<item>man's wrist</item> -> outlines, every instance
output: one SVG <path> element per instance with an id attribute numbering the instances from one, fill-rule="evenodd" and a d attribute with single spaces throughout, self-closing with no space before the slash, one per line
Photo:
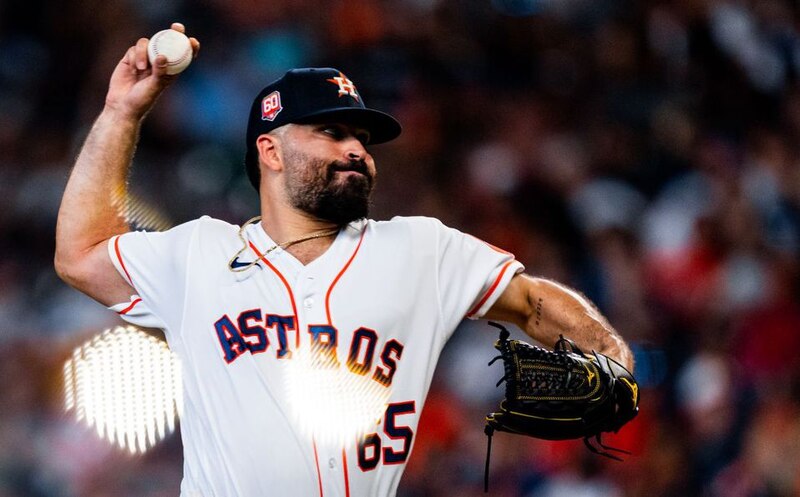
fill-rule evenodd
<path id="1" fill-rule="evenodd" d="M 134 112 L 128 111 L 107 103 L 104 107 L 100 115 L 100 118 L 119 126 L 122 126 L 138 128 L 140 125 L 146 113 L 140 115 Z"/>
<path id="2" fill-rule="evenodd" d="M 101 112 L 97 120 L 96 125 L 101 124 L 105 124 L 110 125 L 119 131 L 123 131 L 128 130 L 133 131 L 137 131 L 141 124 L 143 118 L 131 113 L 123 111 L 112 106 L 106 105 Z"/>

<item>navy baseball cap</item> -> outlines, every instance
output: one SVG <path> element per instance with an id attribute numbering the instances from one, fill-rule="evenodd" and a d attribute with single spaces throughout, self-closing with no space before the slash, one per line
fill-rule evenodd
<path id="1" fill-rule="evenodd" d="M 339 70 L 331 68 L 302 68 L 291 70 L 262 89 L 254 100 L 249 113 L 247 132 L 247 149 L 245 162 L 249 179 L 255 188 L 259 189 L 258 153 L 255 144 L 258 137 L 288 123 L 304 124 L 328 122 L 350 124 L 366 129 L 370 134 L 370 144 L 384 143 L 394 139 L 401 133 L 401 126 L 395 118 L 386 113 L 366 107 L 364 102 L 354 83 Z"/>

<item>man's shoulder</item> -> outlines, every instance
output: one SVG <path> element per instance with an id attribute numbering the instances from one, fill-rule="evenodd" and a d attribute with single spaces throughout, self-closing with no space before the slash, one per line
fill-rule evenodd
<path id="1" fill-rule="evenodd" d="M 370 224 L 376 229 L 382 230 L 405 229 L 433 229 L 445 226 L 440 220 L 435 218 L 426 216 L 395 216 L 388 220 L 370 220 Z"/>
<path id="2" fill-rule="evenodd" d="M 432 243 L 446 236 L 452 230 L 436 218 L 424 216 L 396 216 L 388 220 L 369 220 L 369 229 L 377 238 L 390 242 L 400 242 L 404 240 L 414 244 Z"/>
<path id="3" fill-rule="evenodd" d="M 199 229 L 210 232 L 219 232 L 220 234 L 227 233 L 236 233 L 240 229 L 239 225 L 232 224 L 223 220 L 214 218 L 207 215 L 205 215 L 195 220 Z"/>
<path id="4" fill-rule="evenodd" d="M 236 232 L 240 227 L 221 220 L 205 215 L 198 218 L 189 220 L 163 231 L 156 231 L 144 230 L 154 233 L 178 233 L 176 232 L 186 233 L 195 232 L 199 230 L 214 232 Z"/>
<path id="5" fill-rule="evenodd" d="M 208 241 L 209 240 L 216 240 L 235 239 L 239 229 L 239 227 L 222 220 L 213 218 L 209 216 L 203 216 L 198 218 L 187 221 L 165 231 L 160 232 L 142 233 L 146 236 L 154 236 L 159 239 L 170 240 L 175 243 L 179 243 L 182 239 L 187 243 L 198 240 Z"/>

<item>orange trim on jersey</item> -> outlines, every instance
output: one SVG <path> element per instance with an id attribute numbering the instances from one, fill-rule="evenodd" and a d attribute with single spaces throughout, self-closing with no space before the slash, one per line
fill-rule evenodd
<path id="1" fill-rule="evenodd" d="M 326 296 L 325 301 L 325 305 L 328 322 L 328 324 L 332 324 L 329 302 L 332 291 L 334 287 L 338 282 L 341 277 L 346 271 L 349 267 L 359 250 L 364 238 L 367 229 L 366 225 L 362 231 L 360 239 L 356 248 L 354 252 L 349 259 L 337 276 L 335 277 L 328 290 Z"/>
<path id="2" fill-rule="evenodd" d="M 316 443 L 313 436 L 312 439 L 314 454 L 315 463 L 318 477 L 319 493 L 320 497 L 322 497 L 323 493 L 322 478 L 319 465 L 319 461 L 317 448 Z"/>
<path id="3" fill-rule="evenodd" d="M 118 235 L 115 239 L 114 246 L 116 255 L 125 274 L 131 286 L 134 286 L 130 275 L 127 270 L 121 255 L 121 252 L 119 246 L 119 242 L 120 238 Z"/>
<path id="4" fill-rule="evenodd" d="M 136 298 L 138 299 L 133 300 L 129 306 L 122 310 L 117 313 L 124 316 L 127 313 L 134 307 L 143 300 L 140 298 Z"/>
<path id="5" fill-rule="evenodd" d="M 499 284 L 508 268 L 515 260 L 512 259 L 505 264 L 502 268 L 499 274 L 496 279 L 481 299 L 467 314 L 467 316 L 471 316 L 477 312 L 484 304 L 492 294 Z"/>
<path id="6" fill-rule="evenodd" d="M 299 318 L 295 301 L 291 288 L 287 281 L 280 271 L 264 257 L 266 256 L 260 252 L 253 243 L 251 240 L 248 245 L 255 253 L 258 258 L 257 260 L 262 261 L 277 275 L 284 285 L 288 293 L 295 319 L 296 339 L 296 346 L 300 347 L 300 327 Z"/>
<path id="7" fill-rule="evenodd" d="M 344 477 L 345 489 L 345 493 L 346 497 L 350 497 L 349 479 L 348 472 L 346 452 L 344 448 L 342 450 L 342 461 Z"/>

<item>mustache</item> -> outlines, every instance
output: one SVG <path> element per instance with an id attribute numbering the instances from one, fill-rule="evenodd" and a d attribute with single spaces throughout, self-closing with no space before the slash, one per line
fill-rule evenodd
<path id="1" fill-rule="evenodd" d="M 358 160 L 342 161 L 334 161 L 329 166 L 329 175 L 332 176 L 337 171 L 352 171 L 360 173 L 370 178 L 370 176 L 366 162 L 363 158 Z"/>

